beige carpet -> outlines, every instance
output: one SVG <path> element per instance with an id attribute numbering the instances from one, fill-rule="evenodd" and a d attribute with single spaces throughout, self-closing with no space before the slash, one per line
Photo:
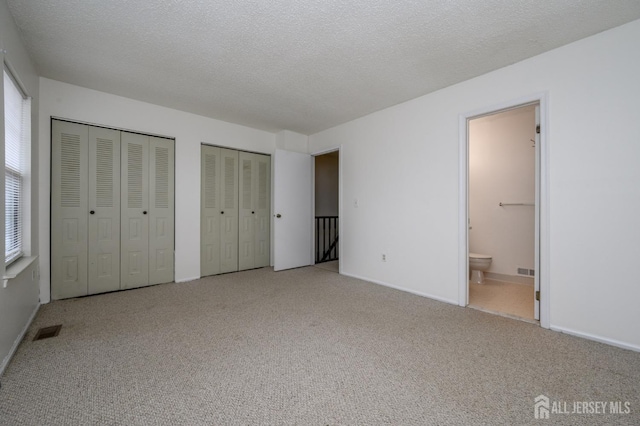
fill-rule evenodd
<path id="1" fill-rule="evenodd" d="M 0 425 L 169 425 L 288 424 L 313 425 L 538 424 L 534 418 L 534 398 L 542 393 L 554 401 L 630 401 L 632 413 L 624 415 L 551 414 L 551 424 L 640 424 L 640 354 L 546 330 L 536 325 L 442 303 L 311 267 L 275 273 L 264 269 L 212 277 L 188 283 L 173 284 L 51 303 L 43 307 L 2 378 L 0 393 Z M 37 328 L 62 323 L 59 337 L 31 342 Z"/>
<path id="2" fill-rule="evenodd" d="M 478 284 L 470 282 L 469 289 L 469 306 L 481 309 L 491 312 L 499 313 L 529 320 L 534 320 L 534 289 L 533 285 L 504 282 L 495 280 L 485 279 L 484 284 Z"/>

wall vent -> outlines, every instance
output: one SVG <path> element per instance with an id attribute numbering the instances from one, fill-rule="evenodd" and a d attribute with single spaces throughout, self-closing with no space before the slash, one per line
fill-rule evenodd
<path id="1" fill-rule="evenodd" d="M 517 275 L 530 276 L 535 276 L 535 270 L 533 269 L 524 268 L 518 267 L 517 270 Z"/>

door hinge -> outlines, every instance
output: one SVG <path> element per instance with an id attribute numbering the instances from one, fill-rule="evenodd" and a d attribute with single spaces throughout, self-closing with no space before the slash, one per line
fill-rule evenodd
<path id="1" fill-rule="evenodd" d="M 540 125 L 538 125 L 540 124 L 536 125 L 536 133 L 539 134 L 540 134 Z"/>
<path id="2" fill-rule="evenodd" d="M 536 301 L 540 301 L 540 291 L 536 291 L 535 293 L 535 297 Z"/>

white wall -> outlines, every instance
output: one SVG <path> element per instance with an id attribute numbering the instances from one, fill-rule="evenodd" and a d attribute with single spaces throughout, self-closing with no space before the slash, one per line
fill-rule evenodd
<path id="1" fill-rule="evenodd" d="M 5 1 L 0 0 L 0 49 L 6 51 L 4 55 L 0 52 L 0 63 L 2 59 L 12 67 L 32 100 L 32 127 L 31 132 L 32 138 L 31 167 L 30 174 L 27 179 L 33 183 L 30 196 L 27 202 L 30 213 L 30 226 L 25 233 L 27 247 L 31 255 L 38 255 L 38 166 L 37 144 L 38 136 L 38 118 L 39 84 L 37 73 L 21 41 Z M 7 288 L 0 287 L 0 374 L 4 369 L 9 360 L 10 356 L 17 346 L 24 332 L 28 326 L 39 305 L 37 277 L 33 278 L 32 273 L 37 267 L 37 261 L 15 278 L 9 281 Z M 4 164 L 4 102 L 0 102 L 0 136 L 2 140 L 2 148 L 0 156 L 0 161 Z M 1 196 L 0 211 L 4 217 L 4 196 Z M 0 82 L 0 97 L 4 100 L 2 84 Z M 1 180 L 0 186 L 4 187 L 4 174 Z M 4 248 L 4 238 L 0 244 Z"/>
<path id="2" fill-rule="evenodd" d="M 338 216 L 339 174 L 339 159 L 337 152 L 323 155 L 315 156 L 315 216 Z"/>
<path id="3" fill-rule="evenodd" d="M 640 156 L 640 98 L 638 41 L 640 37 L 640 20 L 630 23 L 482 76 L 310 136 L 309 143 L 311 153 L 342 144 L 344 210 L 343 215 L 341 263 L 344 272 L 454 303 L 458 302 L 459 115 L 543 92 L 548 93 L 549 104 L 547 138 L 549 154 L 550 325 L 554 328 L 640 350 L 640 318 L 637 261 L 640 257 L 640 168 L 637 163 Z M 388 252 L 387 263 L 380 260 L 382 251 Z M 354 198 L 359 198 L 359 208 L 354 207 Z"/>
<path id="4" fill-rule="evenodd" d="M 283 130 L 275 134 L 275 140 L 276 148 L 289 151 L 304 153 L 308 153 L 308 136 L 287 130 Z"/>
<path id="5" fill-rule="evenodd" d="M 273 154 L 275 147 L 275 135 L 271 133 L 129 99 L 47 79 L 41 77 L 40 130 L 40 176 L 50 176 L 50 120 L 52 116 L 146 133 L 175 137 L 176 171 L 175 250 L 175 281 L 183 281 L 198 278 L 200 274 L 200 147 L 203 143 L 268 154 Z M 41 179 L 40 184 L 40 203 L 41 292 L 41 300 L 47 303 L 50 299 L 50 253 L 49 249 L 50 233 L 50 179 Z"/>
<path id="6" fill-rule="evenodd" d="M 508 275 L 517 275 L 517 268 L 534 269 L 535 227 L 535 150 L 533 141 L 535 137 L 535 106 L 528 106 L 496 114 L 474 119 L 469 122 L 469 215 L 471 228 L 469 232 L 469 252 L 492 255 L 492 262 L 489 272 Z M 511 206 L 499 207 L 501 203 L 531 203 L 531 206 Z"/>

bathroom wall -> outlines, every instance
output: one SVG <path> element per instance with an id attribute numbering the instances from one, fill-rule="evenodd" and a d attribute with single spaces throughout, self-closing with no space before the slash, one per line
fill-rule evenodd
<path id="1" fill-rule="evenodd" d="M 500 207 L 498 203 L 533 203 L 535 199 L 535 149 L 532 141 L 535 137 L 535 106 L 529 106 L 471 120 L 469 124 L 469 215 L 471 228 L 469 234 L 469 250 L 473 252 L 491 255 L 493 259 L 489 272 L 516 276 L 518 268 L 534 269 L 534 253 L 535 219 L 533 206 L 508 206 Z"/>
<path id="2" fill-rule="evenodd" d="M 315 216 L 338 216 L 339 172 L 338 167 L 339 161 L 338 152 L 315 156 Z"/>

